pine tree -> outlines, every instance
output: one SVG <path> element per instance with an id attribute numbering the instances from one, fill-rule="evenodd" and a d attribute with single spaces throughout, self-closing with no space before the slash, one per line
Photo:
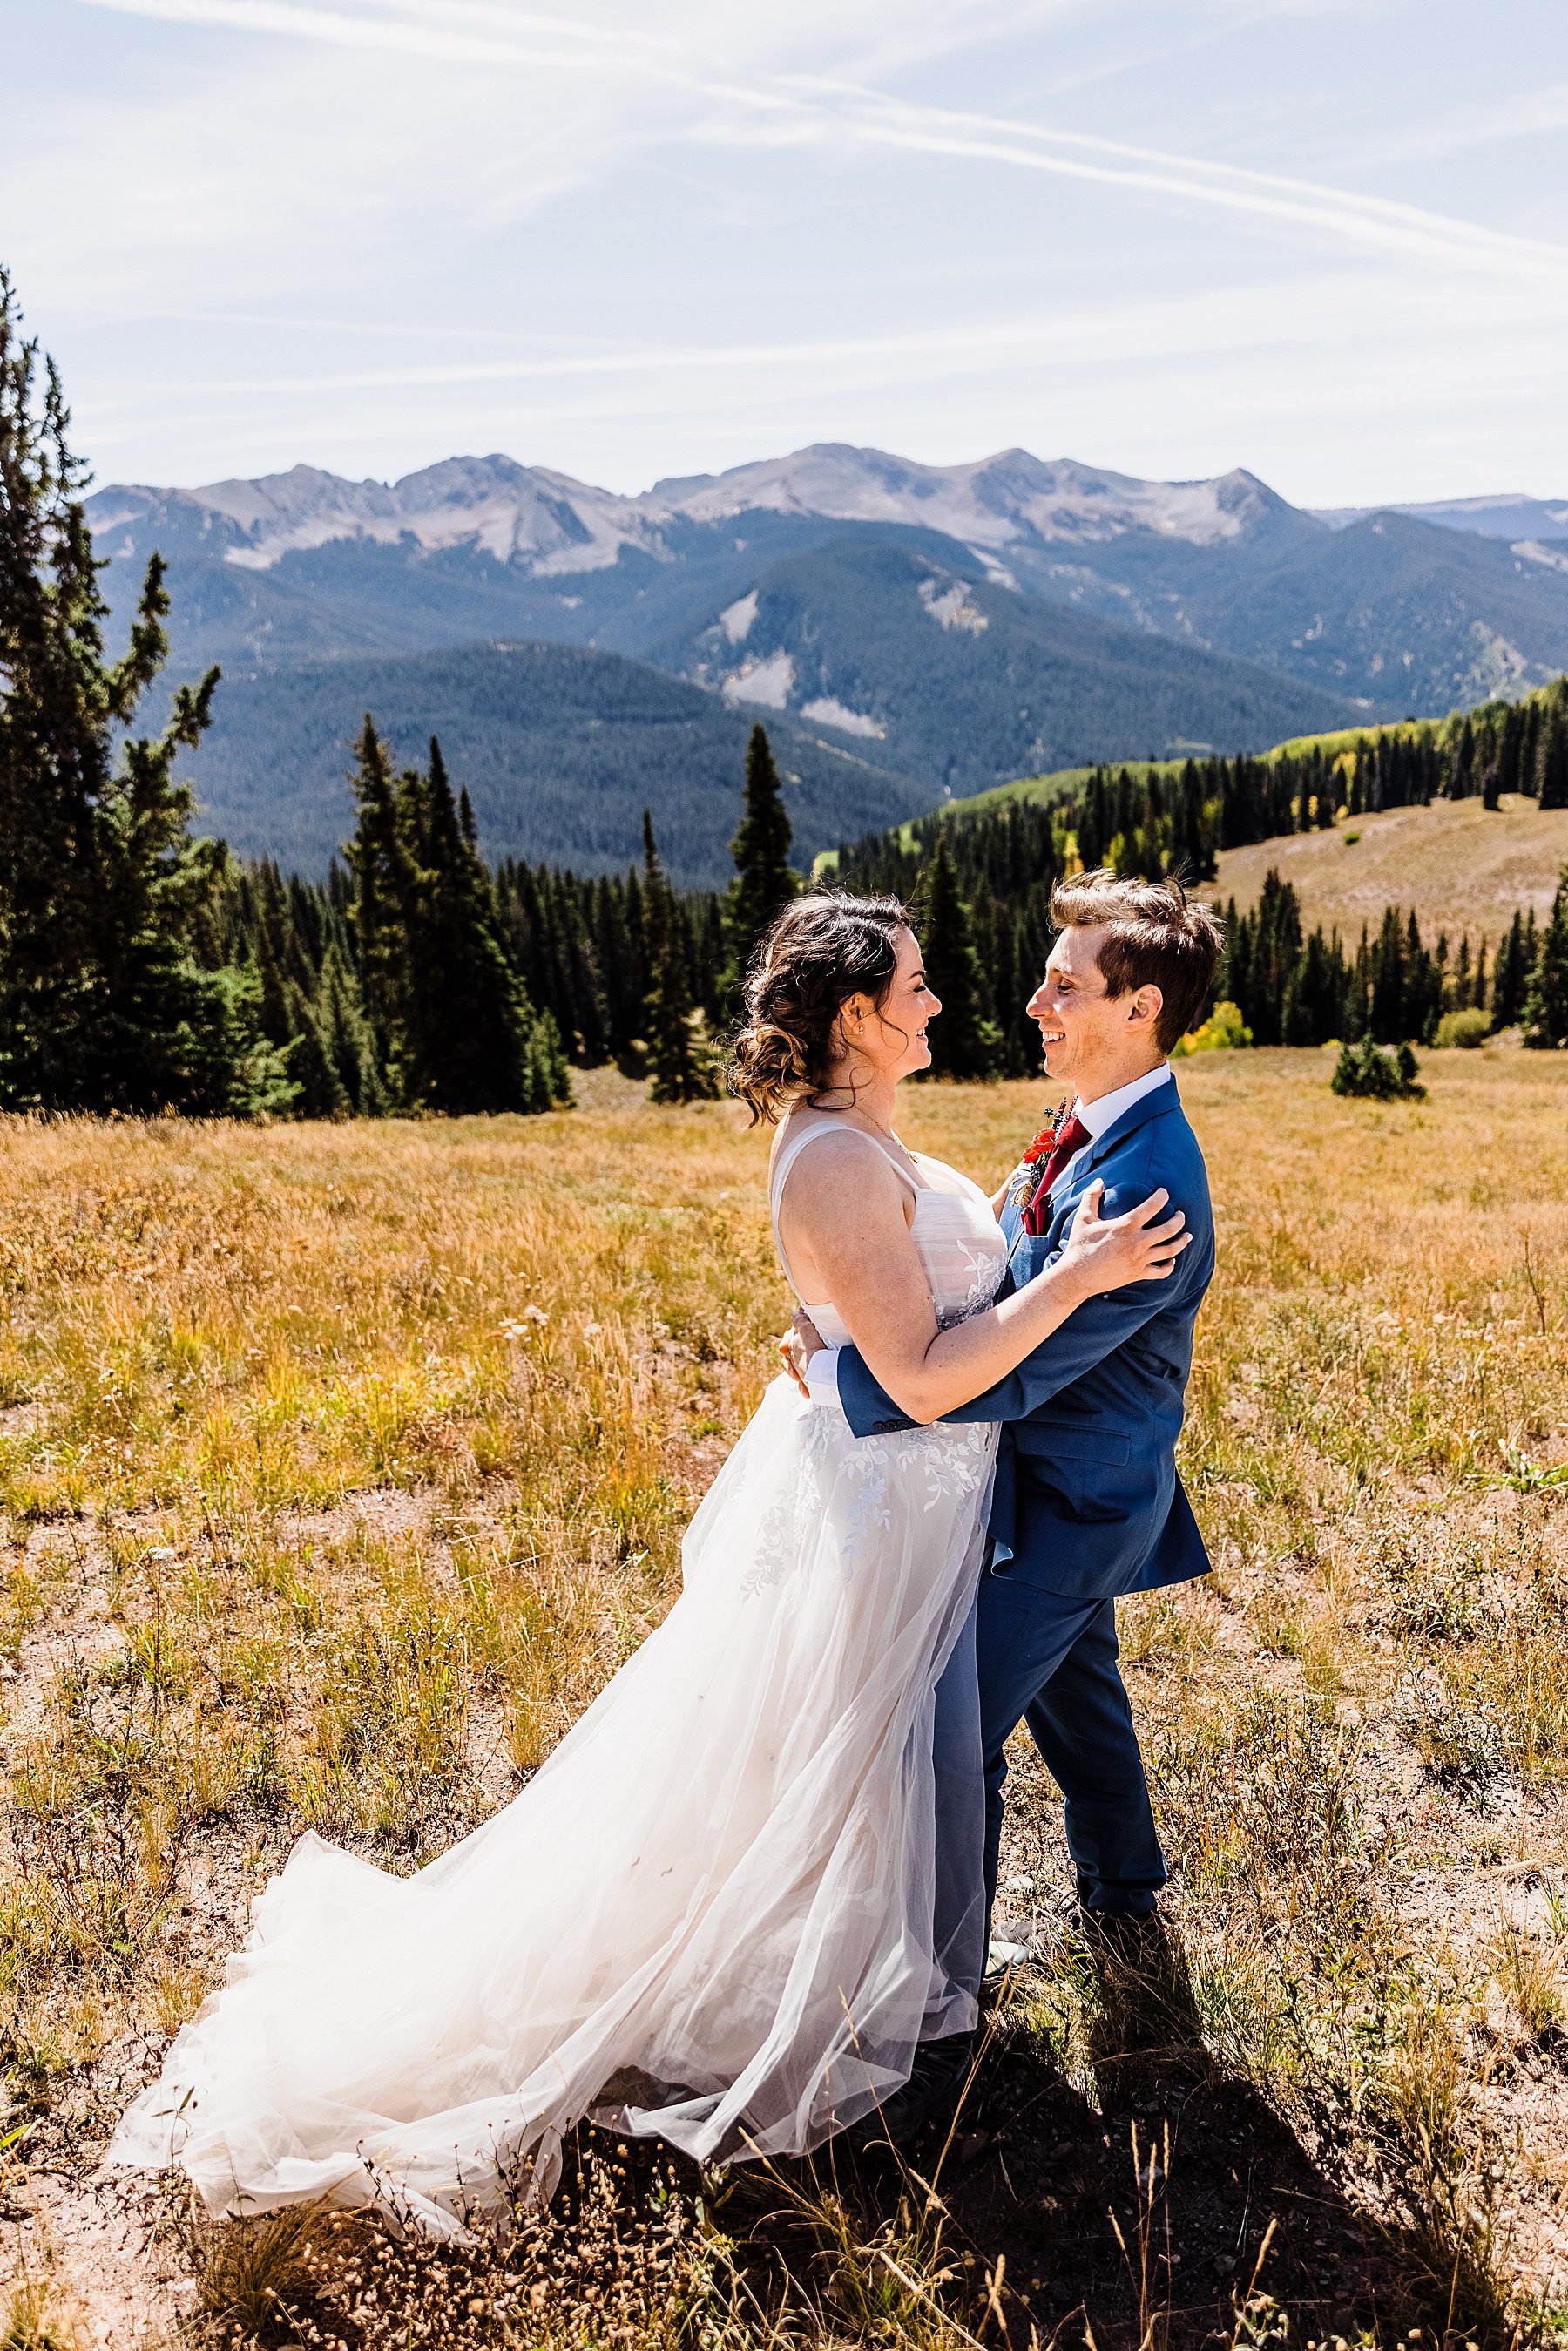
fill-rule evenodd
<path id="1" fill-rule="evenodd" d="M 1331 758 L 1325 760 L 1318 792 L 1317 819 L 1318 830 L 1332 831 L 1335 821 L 1341 777 L 1337 760 Z"/>
<path id="2" fill-rule="evenodd" d="M 1386 911 L 1374 954 L 1370 1010 L 1370 1034 L 1379 1044 L 1397 1044 L 1409 1033 L 1407 1018 L 1404 931 L 1396 910 L 1390 906 Z"/>
<path id="3" fill-rule="evenodd" d="M 1077 854 L 1085 872 L 1096 870 L 1103 864 L 1110 836 L 1110 819 L 1107 802 L 1106 780 L 1103 770 L 1096 768 L 1089 779 L 1076 824 Z"/>
<path id="4" fill-rule="evenodd" d="M 737 872 L 722 908 L 726 961 L 722 991 L 727 1015 L 738 1017 L 745 975 L 754 949 L 782 907 L 798 893 L 800 880 L 788 860 L 793 831 L 765 729 L 758 723 L 753 726 L 746 752 L 742 819 L 731 848 Z"/>
<path id="5" fill-rule="evenodd" d="M 361 1006 L 374 1042 L 379 1080 L 391 1102 L 406 1099 L 400 1056 L 407 1029 L 412 979 L 413 902 L 418 875 L 400 823 L 399 792 L 387 750 L 368 712 L 355 750 L 357 771 L 351 780 L 358 812 L 355 836 L 344 852 L 355 885 L 353 921 Z"/>
<path id="6" fill-rule="evenodd" d="M 1287 983 L 1281 1023 L 1282 1043 L 1292 1046 L 1317 1046 L 1342 1033 L 1345 1024 L 1345 971 L 1336 939 L 1331 949 L 1319 925 L 1307 939 L 1302 954 Z"/>
<path id="7" fill-rule="evenodd" d="M 1428 952 L 1422 944 L 1416 910 L 1412 909 L 1407 916 L 1405 960 L 1405 1038 L 1413 1037 L 1430 1043 L 1442 1013 L 1443 993 L 1442 961 L 1447 953 L 1446 941 L 1441 941 L 1439 956 Z"/>
<path id="8" fill-rule="evenodd" d="M 624 1061 L 633 1042 L 641 1036 L 646 983 L 641 969 L 640 941 L 635 941 L 628 910 L 628 892 L 607 877 L 595 884 L 593 923 L 596 954 L 605 984 L 608 1050 L 612 1058 Z"/>
<path id="9" fill-rule="evenodd" d="M 1542 728 L 1536 769 L 1539 802 L 1542 810 L 1568 808 L 1568 715 L 1562 701 L 1557 702 Z"/>
<path id="10" fill-rule="evenodd" d="M 535 1010 L 505 950 L 492 882 L 467 834 L 436 740 L 431 743 L 431 773 L 396 776 L 369 714 L 357 747 L 358 824 L 346 852 L 356 883 L 354 919 L 361 1000 L 375 1046 L 378 1088 L 393 1106 L 447 1114 L 544 1110 L 569 1100 L 569 1086 L 558 1029 L 547 1012 Z"/>
<path id="11" fill-rule="evenodd" d="M 693 924 L 693 948 L 698 974 L 697 994 L 711 1030 L 722 1027 L 724 1014 L 728 954 L 723 903 L 716 893 L 706 893 L 701 901 L 701 910 Z"/>
<path id="12" fill-rule="evenodd" d="M 1475 789 L 1475 747 L 1474 730 L 1470 720 L 1467 716 L 1450 743 L 1446 789 L 1448 798 L 1459 799 L 1471 797 Z"/>
<path id="13" fill-rule="evenodd" d="M 382 1114 L 388 1106 L 373 1032 L 366 1017 L 358 984 L 344 949 L 334 941 L 325 954 L 312 1013 L 332 1072 L 351 1113 L 366 1117 Z"/>
<path id="14" fill-rule="evenodd" d="M 285 1008 L 289 1025 L 287 1070 L 290 1080 L 296 1090 L 294 1109 L 297 1116 L 310 1120 L 348 1117 L 352 1107 L 349 1092 L 338 1073 L 314 1006 L 296 981 L 285 982 Z"/>
<path id="15" fill-rule="evenodd" d="M 1269 868 L 1254 916 L 1243 919 L 1244 946 L 1239 938 L 1237 985 L 1227 988 L 1261 1046 L 1282 1043 L 1282 1025 L 1289 981 L 1303 951 L 1299 901 L 1293 883 L 1282 881 L 1277 868 Z"/>
<path id="16" fill-rule="evenodd" d="M 1532 695 L 1525 705 L 1524 737 L 1521 750 L 1520 788 L 1522 792 L 1532 796 L 1538 791 L 1538 765 L 1542 717 L 1546 715 L 1539 699 Z"/>
<path id="17" fill-rule="evenodd" d="M 1522 1041 L 1528 1048 L 1556 1050 L 1568 1049 L 1568 866 L 1563 867 L 1550 919 L 1541 935 L 1522 1014 Z"/>
<path id="18" fill-rule="evenodd" d="M 535 1015 L 501 945 L 491 881 L 463 826 L 437 740 L 431 738 L 429 778 L 407 779 L 402 789 L 416 837 L 408 846 L 417 881 L 410 902 L 410 983 L 399 1053 L 405 1099 L 412 1106 L 451 1115 L 548 1107 L 531 1099 L 537 1082 L 528 1057 Z"/>
<path id="19" fill-rule="evenodd" d="M 922 928 L 925 967 L 931 987 L 943 1007 L 929 1032 L 932 1075 L 968 1080 L 985 1080 L 1000 1074 L 1002 1037 L 992 1017 L 989 984 L 974 944 L 970 910 L 960 893 L 949 828 L 940 828 L 930 869 L 927 914 Z"/>
<path id="20" fill-rule="evenodd" d="M 645 1019 L 651 1098 L 658 1102 L 680 1103 L 714 1097 L 719 1090 L 715 1058 L 706 1040 L 701 1014 L 693 1007 L 686 952 L 678 910 L 657 849 L 649 810 L 643 816 L 644 871 L 641 896 L 645 949 L 649 976 Z"/>
<path id="21" fill-rule="evenodd" d="M 1521 766 L 1527 727 L 1526 714 L 1521 705 L 1511 704 L 1504 712 L 1499 736 L 1497 767 L 1497 793 L 1518 793 L 1524 786 Z"/>
<path id="22" fill-rule="evenodd" d="M 1492 1009 L 1494 1029 L 1511 1027 L 1521 1016 L 1529 982 L 1532 953 L 1527 953 L 1523 919 L 1517 909 L 1498 952 L 1492 977 Z"/>
<path id="23" fill-rule="evenodd" d="M 52 361 L 37 395 L 38 346 L 20 339 L 20 315 L 9 277 L 0 274 L 0 1103 L 62 1109 L 252 1113 L 287 1106 L 290 1091 L 278 1050 L 260 1034 L 255 974 L 215 969 L 202 958 L 213 932 L 209 911 L 232 871 L 221 844 L 191 840 L 192 789 L 174 776 L 177 758 L 207 730 L 218 671 L 177 690 L 161 733 L 114 745 L 166 662 L 164 563 L 151 555 L 125 656 L 110 664 L 103 652 L 104 602 L 81 496 L 86 472 L 68 448 L 69 413 Z"/>

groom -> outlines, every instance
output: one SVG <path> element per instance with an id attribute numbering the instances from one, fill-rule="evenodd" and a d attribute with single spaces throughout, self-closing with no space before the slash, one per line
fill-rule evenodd
<path id="1" fill-rule="evenodd" d="M 951 1980 L 978 1996 L 996 1890 L 1007 1739 L 1024 1721 L 1065 1799 L 1065 1827 L 1086 1929 L 1126 1949 L 1153 1932 L 1156 1892 L 1167 1876 L 1117 1655 L 1116 1597 L 1203 1575 L 1210 1562 L 1175 1465 L 1196 1316 L 1214 1269 L 1213 1224 L 1203 1158 L 1182 1109 L 1167 1055 L 1197 1017 L 1212 981 L 1222 936 L 1217 918 L 1173 881 L 1120 880 L 1103 871 L 1059 884 L 1050 908 L 1060 933 L 1028 1011 L 1040 1027 L 1047 1075 L 1075 1089 L 1072 1112 L 1042 1157 L 1024 1162 L 1006 1185 L 1002 1221 L 1011 1254 L 1003 1296 L 1054 1261 L 1090 1183 L 1104 1183 L 1103 1215 L 1120 1214 L 1164 1186 L 1193 1237 L 1171 1275 L 1091 1299 L 1012 1374 L 946 1417 L 961 1422 L 1002 1421 L 987 1555 L 973 1613 L 937 1692 L 937 1880 L 935 1946 Z M 836 1393 L 857 1437 L 910 1426 L 853 1347 L 812 1353 L 805 1367 L 813 1396 Z M 886 2135 L 902 2140 L 954 2098 L 971 2054 L 970 2033 L 922 2044 L 910 2082 L 882 2112 Z M 977 1709 L 984 1800 L 973 1777 Z"/>

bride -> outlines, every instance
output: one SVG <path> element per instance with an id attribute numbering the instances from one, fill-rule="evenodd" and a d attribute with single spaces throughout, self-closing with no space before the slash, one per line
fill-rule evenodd
<path id="1" fill-rule="evenodd" d="M 882 2102 L 908 2077 L 918 2041 L 972 2026 L 973 2000 L 950 1984 L 933 1940 L 932 1696 L 979 1575 L 995 1426 L 924 1426 L 857 1443 L 836 1408 L 807 1405 L 782 1375 L 771 1386 L 686 1533 L 681 1598 L 507 1808 L 413 1877 L 397 1877 L 307 1833 L 254 1906 L 250 1940 L 115 2132 L 109 2160 L 133 2167 L 183 2166 L 213 2213 L 255 2212 L 299 2199 L 394 2208 L 449 2234 L 522 2174 L 535 2197 L 555 2186 L 562 2134 L 587 2115 L 670 2141 L 703 2161 L 804 2153 Z M 769 1198 L 781 1263 L 826 1341 L 855 1341 L 887 1389 L 922 1425 L 1007 1374 L 1088 1297 L 1171 1269 L 1181 1219 L 1155 1223 L 1164 1193 L 1113 1222 L 1086 1207 L 1058 1264 L 998 1304 L 1005 1251 L 992 1204 L 966 1176 L 903 1146 L 892 1129 L 898 1082 L 930 1063 L 926 1024 L 940 1012 L 904 911 L 893 900 L 811 895 L 784 909 L 755 959 L 732 1077 L 755 1120 L 775 1123 Z"/>

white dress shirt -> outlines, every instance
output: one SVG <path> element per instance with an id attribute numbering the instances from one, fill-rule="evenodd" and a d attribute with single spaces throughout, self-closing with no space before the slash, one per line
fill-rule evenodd
<path id="1" fill-rule="evenodd" d="M 1087 1102 L 1076 1100 L 1069 1115 L 1076 1116 L 1088 1132 L 1089 1140 L 1065 1165 L 1057 1180 L 1077 1164 L 1080 1157 L 1133 1106 L 1161 1085 L 1173 1081 L 1168 1061 L 1165 1061 L 1125 1085 Z M 838 1405 L 837 1371 L 841 1348 L 827 1346 L 812 1354 L 805 1374 L 811 1404 Z"/>

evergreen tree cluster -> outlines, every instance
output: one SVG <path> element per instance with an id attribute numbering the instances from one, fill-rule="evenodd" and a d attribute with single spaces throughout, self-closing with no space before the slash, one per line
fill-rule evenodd
<path id="1" fill-rule="evenodd" d="M 478 854 L 467 796 L 454 797 L 437 741 L 431 741 L 429 769 L 395 771 L 369 716 L 357 748 L 355 788 L 359 817 L 345 869 L 335 866 L 324 885 L 287 880 L 270 863 L 235 873 L 224 892 L 224 954 L 233 967 L 256 974 L 264 1032 L 280 1056 L 299 1116 L 545 1111 L 570 1099 L 566 1058 L 555 1020 L 535 1006 L 508 951 L 493 881 Z"/>
<path id="2" fill-rule="evenodd" d="M 1489 1008 L 1486 940 L 1473 956 L 1468 935 L 1455 951 L 1443 933 L 1430 948 L 1423 940 L 1417 914 L 1387 907 L 1375 935 L 1366 926 L 1355 947 L 1347 950 L 1336 931 L 1325 935 L 1321 925 L 1305 935 L 1295 889 L 1271 867 L 1256 908 L 1240 914 L 1233 899 L 1225 911 L 1227 947 L 1217 980 L 1217 994 L 1236 1004 L 1257 1045 L 1312 1046 L 1340 1040 L 1394 1046 L 1411 1040 L 1431 1043 L 1445 1012 Z"/>
<path id="3" fill-rule="evenodd" d="M 714 1092 L 718 1039 L 740 1020 L 742 985 L 754 947 L 778 911 L 802 886 L 788 859 L 792 831 L 765 728 L 753 727 L 747 751 L 742 821 L 732 846 L 737 872 L 728 892 L 676 894 L 668 881 L 646 811 L 642 869 L 589 880 L 561 870 L 506 860 L 496 872 L 495 890 L 503 935 L 532 1001 L 551 1016 L 572 1060 L 585 1067 L 613 1061 L 631 1071 L 649 1069 L 660 1099 L 691 1100 Z"/>
<path id="4" fill-rule="evenodd" d="M 655 1100 L 680 1103 L 720 1092 L 718 1035 L 737 1015 L 740 983 L 759 937 L 800 882 L 787 862 L 791 829 L 764 728 L 754 727 L 748 748 L 742 821 L 732 846 L 738 872 L 729 893 L 678 895 L 670 884 L 646 811 L 642 866 L 597 880 L 508 860 L 491 876 L 478 855 L 467 794 L 454 796 L 436 740 L 426 769 L 396 773 L 369 716 L 357 748 L 358 827 L 346 858 L 320 885 L 284 877 L 275 864 L 227 868 L 215 906 L 217 950 L 226 967 L 247 976 L 283 1084 L 273 1105 L 304 1116 L 546 1110 L 569 1100 L 569 1069 L 614 1062 L 649 1078 Z"/>

